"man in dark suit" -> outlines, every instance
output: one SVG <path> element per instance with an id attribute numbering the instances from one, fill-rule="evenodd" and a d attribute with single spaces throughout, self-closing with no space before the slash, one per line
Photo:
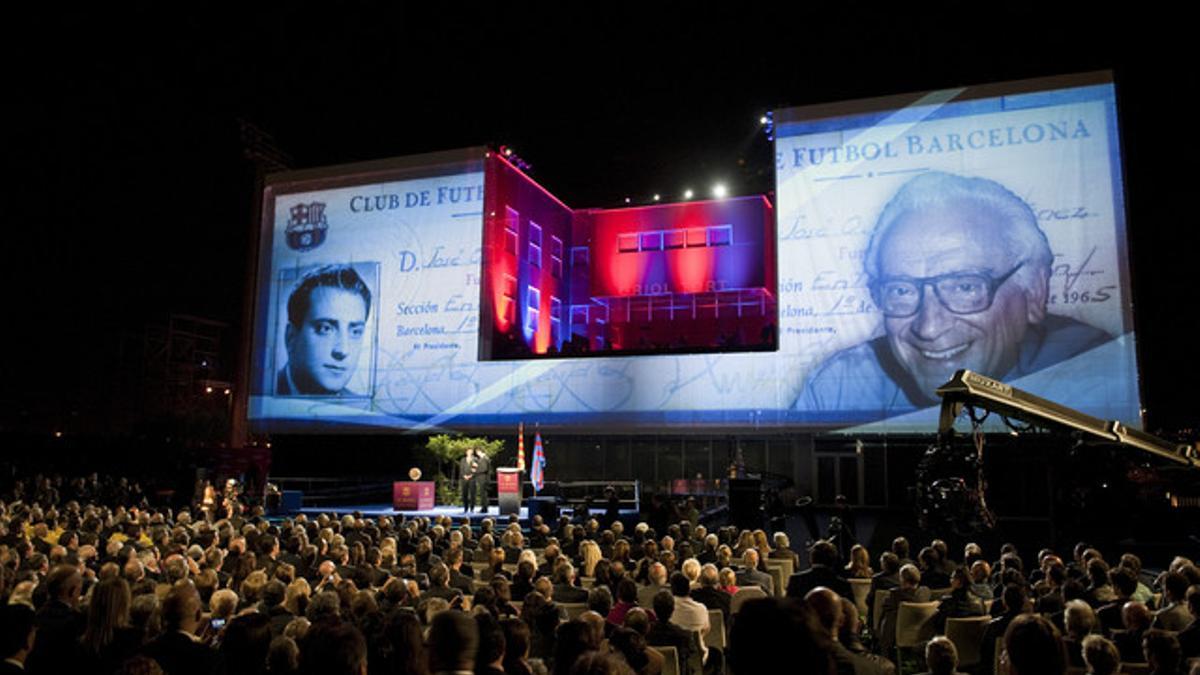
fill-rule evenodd
<path id="1" fill-rule="evenodd" d="M 50 673 L 69 672 L 72 668 L 78 640 L 86 625 L 86 617 L 77 609 L 82 587 L 82 577 L 74 566 L 62 565 L 53 569 L 46 579 L 48 599 L 36 614 L 37 637 L 27 663 L 27 669 L 33 673 Z"/>
<path id="2" fill-rule="evenodd" d="M 792 560 L 794 569 L 799 567 L 799 557 L 790 547 L 790 541 L 786 533 L 782 532 L 776 532 L 773 537 L 774 544 L 775 548 L 769 553 L 768 558 L 775 560 Z"/>
<path id="3" fill-rule="evenodd" d="M 460 473 L 463 483 L 463 493 L 464 513 L 474 510 L 477 501 L 482 501 L 480 511 L 486 512 L 487 508 L 486 479 L 490 470 L 490 462 L 487 455 L 474 449 L 469 447 L 460 465 Z"/>
<path id="4" fill-rule="evenodd" d="M 646 636 L 646 643 L 652 646 L 669 646 L 677 648 L 680 672 L 698 675 L 702 671 L 698 634 L 684 629 L 670 621 L 675 609 L 674 597 L 669 589 L 663 589 L 653 599 L 653 607 L 657 620 Z"/>
<path id="5" fill-rule="evenodd" d="M 553 576 L 557 561 L 560 555 L 560 549 L 556 544 L 551 543 L 544 547 L 543 558 L 545 562 L 538 566 L 537 576 Z"/>
<path id="6" fill-rule="evenodd" d="M 256 560 L 257 568 L 264 570 L 267 574 L 268 578 L 273 578 L 277 567 L 279 563 L 280 547 L 278 538 L 268 534 L 258 538 L 256 545 L 260 552 Z"/>
<path id="7" fill-rule="evenodd" d="M 462 548 L 452 548 L 447 551 L 443 558 L 444 563 L 448 566 L 449 572 L 449 586 L 459 590 L 465 595 L 470 596 L 474 595 L 474 586 L 471 578 L 462 572 L 463 552 Z"/>
<path id="8" fill-rule="evenodd" d="M 1177 632 L 1183 630 L 1191 621 L 1191 617 L 1185 605 L 1185 599 L 1189 585 L 1186 577 L 1181 572 L 1168 572 L 1163 583 L 1165 605 L 1155 613 L 1152 627 L 1163 630 Z"/>
<path id="9" fill-rule="evenodd" d="M 853 600 L 853 595 L 849 583 L 836 572 L 838 557 L 837 549 L 833 544 L 825 541 L 818 541 L 809 552 L 812 565 L 809 569 L 791 575 L 788 581 L 786 596 L 793 598 L 803 598 L 810 591 L 819 586 L 829 588 L 841 596 Z"/>
<path id="10" fill-rule="evenodd" d="M 1145 631 L 1149 629 L 1154 616 L 1142 602 L 1131 601 L 1126 603 L 1122 609 L 1122 618 L 1125 629 L 1113 631 L 1112 638 L 1120 653 L 1122 662 L 1137 663 L 1145 663 L 1145 657 L 1142 647 L 1142 643 Z"/>
<path id="11" fill-rule="evenodd" d="M 876 593 L 881 590 L 891 590 L 899 587 L 899 572 L 901 565 L 895 553 L 888 551 L 880 555 L 880 564 L 881 570 L 872 576 L 872 582 L 868 597 L 868 615 L 867 620 L 869 626 L 874 626 L 875 598 Z"/>
<path id="12" fill-rule="evenodd" d="M 705 606 L 709 609 L 716 609 L 722 612 L 724 620 L 726 626 L 730 625 L 731 601 L 733 597 L 728 593 L 719 589 L 719 572 L 714 564 L 706 564 L 702 567 L 699 579 L 700 586 L 691 592 L 691 597 Z"/>
<path id="13" fill-rule="evenodd" d="M 296 617 L 283 605 L 286 595 L 286 585 L 278 579 L 272 579 L 263 589 L 259 611 L 267 615 L 272 635 L 276 637 L 282 635 L 284 628 Z"/>
<path id="14" fill-rule="evenodd" d="M 575 572 L 573 565 L 565 561 L 560 563 L 554 575 L 556 582 L 553 587 L 552 598 L 556 603 L 569 603 L 576 604 L 588 602 L 588 591 L 574 586 Z"/>
<path id="15" fill-rule="evenodd" d="M 25 672 L 24 666 L 26 659 L 33 647 L 35 636 L 35 614 L 32 609 L 20 604 L 15 604 L 0 607 L 2 619 L 0 623 L 0 653 L 0 675 L 17 675 Z"/>
<path id="16" fill-rule="evenodd" d="M 1105 632 L 1110 634 L 1114 631 L 1123 628 L 1121 612 L 1123 605 L 1130 600 L 1132 595 L 1136 590 L 1137 580 L 1128 570 L 1118 567 L 1111 572 L 1110 576 L 1112 588 L 1117 596 L 1114 600 L 1096 609 L 1096 616 Z"/>
<path id="17" fill-rule="evenodd" d="M 430 586 L 428 590 L 422 594 L 422 601 L 432 597 L 442 598 L 448 601 L 452 601 L 463 593 L 460 590 L 449 585 L 449 570 L 444 563 L 437 563 L 431 567 L 428 574 Z"/>
<path id="18" fill-rule="evenodd" d="M 856 675 L 885 675 L 889 670 L 890 664 L 880 658 L 852 652 L 837 639 L 843 619 L 842 599 L 830 589 L 822 587 L 815 587 L 803 598 L 814 611 L 825 637 L 829 640 L 831 655 L 837 665 L 837 672 Z"/>
<path id="19" fill-rule="evenodd" d="M 1005 608 L 1003 614 L 991 620 L 985 628 L 980 644 L 980 662 L 979 666 L 982 675 L 990 674 L 993 669 L 996 644 L 997 639 L 1002 638 L 1009 626 L 1016 617 L 1025 612 L 1027 597 L 1024 587 L 1017 584 L 1010 584 L 1004 588 L 1002 595 L 1002 601 Z"/>
<path id="20" fill-rule="evenodd" d="M 758 585 L 766 592 L 767 596 L 774 596 L 773 578 L 768 574 L 759 570 L 759 555 L 757 549 L 749 548 L 743 554 L 743 566 L 736 570 L 736 579 L 739 586 L 752 585 Z"/>
<path id="21" fill-rule="evenodd" d="M 171 675 L 208 675 L 213 669 L 214 651 L 195 637 L 202 622 L 202 606 L 200 598 L 194 586 L 185 582 L 172 587 L 163 600 L 161 611 L 164 633 L 144 648 L 145 654 L 155 660 L 165 672 Z"/>
<path id="22" fill-rule="evenodd" d="M 930 592 L 928 588 L 922 585 L 920 572 L 915 565 L 907 564 L 900 569 L 900 586 L 890 592 L 882 607 L 882 616 L 880 621 L 879 638 L 882 654 L 890 654 L 895 642 L 899 606 L 904 602 L 925 602 L 929 600 Z"/>

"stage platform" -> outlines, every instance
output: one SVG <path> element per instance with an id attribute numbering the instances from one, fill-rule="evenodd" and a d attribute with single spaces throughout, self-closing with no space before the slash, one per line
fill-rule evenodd
<path id="1" fill-rule="evenodd" d="M 449 516 L 459 523 L 468 517 L 475 526 L 487 517 L 495 520 L 508 519 L 508 515 L 501 516 L 498 507 L 492 506 L 485 512 L 464 513 L 462 506 L 439 506 L 429 510 L 399 511 L 393 508 L 391 504 L 383 504 L 346 504 L 302 507 L 295 513 L 302 513 L 311 517 L 322 514 L 339 517 L 356 512 L 366 517 L 374 518 L 384 516 L 413 518 L 418 517 L 433 517 Z M 636 522 L 638 511 L 631 509 L 622 509 L 620 513 L 622 522 Z M 522 506 L 518 515 L 520 522 L 525 525 L 528 521 L 528 507 Z M 605 510 L 593 508 L 591 512 L 594 517 L 604 516 Z"/>

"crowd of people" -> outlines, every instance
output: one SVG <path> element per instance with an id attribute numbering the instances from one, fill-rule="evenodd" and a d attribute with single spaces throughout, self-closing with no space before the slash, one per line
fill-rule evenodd
<path id="1" fill-rule="evenodd" d="M 1081 543 L 1066 558 L 1044 549 L 1029 566 L 1013 547 L 1005 546 L 993 562 L 973 543 L 956 556 L 936 540 L 910 558 L 909 541 L 900 537 L 876 559 L 860 545 L 843 561 L 834 545 L 820 540 L 809 549 L 804 570 L 785 533 L 705 527 L 689 517 L 658 530 L 643 522 L 627 529 L 619 520 L 565 517 L 553 522 L 483 521 L 482 526 L 442 519 L 320 515 L 267 519 L 260 509 L 233 510 L 150 508 L 132 484 L 93 475 L 73 480 L 38 476 L 19 481 L 0 497 L 0 673 L 197 674 L 554 673 L 662 673 L 676 657 L 679 670 L 691 674 L 788 672 L 888 675 L 897 671 L 896 622 L 902 602 L 936 599 L 939 603 L 917 659 L 931 674 L 950 675 L 959 669 L 957 645 L 941 634 L 948 619 L 989 614 L 974 673 L 991 675 L 994 660 L 1007 675 L 1062 674 L 1071 669 L 1106 675 L 1131 662 L 1156 675 L 1200 672 L 1200 605 L 1200 569 L 1180 557 L 1159 575 L 1147 575 L 1134 555 L 1111 555 Z M 788 560 L 797 570 L 776 593 L 771 560 Z M 865 603 L 852 589 L 870 579 Z"/>

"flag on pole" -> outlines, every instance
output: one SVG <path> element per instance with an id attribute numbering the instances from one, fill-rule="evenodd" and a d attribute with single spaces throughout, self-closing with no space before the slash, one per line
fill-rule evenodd
<path id="1" fill-rule="evenodd" d="M 523 472 L 526 470 L 525 453 L 524 441 L 523 422 L 519 422 L 518 441 L 517 470 Z"/>
<path id="2" fill-rule="evenodd" d="M 546 461 L 539 429 L 536 433 L 535 437 L 534 452 L 531 470 L 531 479 L 535 494 L 544 488 L 544 473 Z"/>

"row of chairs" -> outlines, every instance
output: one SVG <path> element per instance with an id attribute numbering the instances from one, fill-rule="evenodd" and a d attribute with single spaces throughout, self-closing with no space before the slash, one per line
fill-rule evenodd
<path id="1" fill-rule="evenodd" d="M 896 632 L 894 644 L 898 650 L 917 648 L 929 640 L 934 634 L 933 620 L 937 613 L 940 604 L 936 599 L 925 602 L 902 602 L 898 609 L 895 628 Z M 969 669 L 979 664 L 981 659 L 980 645 L 985 630 L 992 617 L 986 614 L 989 603 L 980 604 L 984 615 L 947 619 L 943 633 L 955 646 L 958 652 L 960 669 Z M 890 595 L 890 591 L 878 590 L 874 597 L 873 631 L 877 636 L 881 628 L 884 603 Z M 868 591 L 871 580 L 852 580 L 852 588 L 855 592 L 855 601 L 861 613 L 866 602 L 864 593 L 860 600 L 859 593 L 864 581 Z M 950 589 L 935 589 L 930 592 L 931 598 L 939 598 L 948 593 Z"/>
<path id="2" fill-rule="evenodd" d="M 768 572 L 772 578 L 776 597 L 784 597 L 787 583 L 791 576 L 795 571 L 793 559 L 771 559 L 769 558 L 765 560 Z"/>
<path id="3" fill-rule="evenodd" d="M 947 618 L 944 631 L 944 636 L 955 645 L 959 658 L 959 667 L 965 670 L 973 668 L 981 662 L 981 644 L 986 627 L 993 617 L 982 615 L 969 617 Z M 896 648 L 918 648 L 932 637 L 931 622 L 937 611 L 938 602 L 911 603 L 906 601 L 900 605 L 897 618 Z M 1145 675 L 1150 672 L 1148 664 L 1122 662 L 1120 671 L 1133 675 Z M 999 662 L 1003 647 L 1003 638 L 998 638 L 993 649 L 993 672 L 1000 673 Z M 1069 667 L 1068 675 L 1075 675 Z"/>
<path id="4" fill-rule="evenodd" d="M 711 649 L 718 649 L 725 651 L 728 643 L 726 629 L 722 612 L 718 610 L 709 610 L 710 630 L 703 638 L 704 644 Z M 661 675 L 680 675 L 680 667 L 678 651 L 675 647 L 667 646 L 651 646 L 657 651 L 664 656 L 664 667 Z"/>
<path id="5" fill-rule="evenodd" d="M 855 596 L 854 600 L 861 617 L 867 616 L 866 598 L 870 589 L 870 580 L 851 579 L 851 586 Z M 876 591 L 873 601 L 872 630 L 878 634 L 882 617 L 882 609 L 885 603 L 890 596 L 891 590 L 881 590 Z M 930 601 L 936 608 L 938 600 L 950 593 L 951 589 L 934 589 L 930 591 Z M 989 614 L 993 603 L 990 598 L 979 603 L 978 607 L 983 614 Z M 904 603 L 908 604 L 927 604 L 925 603 Z"/>

